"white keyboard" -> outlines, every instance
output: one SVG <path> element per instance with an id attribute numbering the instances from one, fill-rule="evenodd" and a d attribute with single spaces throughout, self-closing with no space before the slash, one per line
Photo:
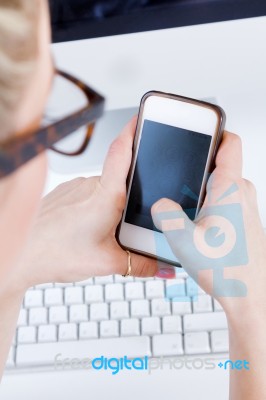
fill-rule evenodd
<path id="1" fill-rule="evenodd" d="M 155 357 L 220 353 L 228 353 L 228 337 L 226 317 L 219 303 L 203 292 L 182 269 L 177 271 L 177 277 L 173 281 L 156 278 L 138 278 L 115 276 L 98 277 L 74 284 L 46 284 L 37 286 L 27 291 L 20 313 L 16 333 L 7 363 L 7 369 L 16 369 L 44 367 L 54 367 L 54 361 L 57 354 L 72 358 L 92 358 L 101 356 L 110 357 L 138 357 L 151 356 Z"/>

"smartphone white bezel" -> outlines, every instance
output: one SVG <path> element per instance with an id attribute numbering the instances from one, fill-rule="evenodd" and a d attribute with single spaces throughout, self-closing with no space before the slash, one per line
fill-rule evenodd
<path id="1" fill-rule="evenodd" d="M 136 132 L 136 139 L 134 145 L 134 156 L 132 161 L 130 178 L 128 184 L 128 188 L 125 211 L 124 210 L 118 234 L 118 239 L 121 245 L 126 248 L 147 255 L 154 257 L 163 261 L 179 264 L 179 260 L 176 258 L 162 233 L 153 231 L 134 225 L 125 222 L 125 218 L 139 149 L 143 126 L 145 120 L 149 120 L 193 131 L 212 136 L 212 139 L 205 169 L 203 181 L 199 198 L 197 212 L 200 205 L 202 197 L 205 191 L 205 185 L 213 158 L 214 151 L 217 144 L 217 136 L 221 122 L 221 116 L 215 107 L 210 104 L 177 96 L 154 92 L 149 92 L 144 97 L 142 101 L 140 110 Z"/>

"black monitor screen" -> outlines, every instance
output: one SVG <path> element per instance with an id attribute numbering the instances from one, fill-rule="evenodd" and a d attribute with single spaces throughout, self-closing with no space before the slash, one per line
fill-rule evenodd
<path id="1" fill-rule="evenodd" d="M 98 37 L 168 28 L 244 18 L 266 15 L 266 0 L 230 0 L 49 0 L 52 20 L 53 41 L 58 42 Z"/>

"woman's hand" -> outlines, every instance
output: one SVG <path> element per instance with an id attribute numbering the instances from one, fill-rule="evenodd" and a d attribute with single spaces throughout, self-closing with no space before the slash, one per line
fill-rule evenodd
<path id="1" fill-rule="evenodd" d="M 43 201 L 41 209 L 33 230 L 23 261 L 20 266 L 21 271 L 27 282 L 27 287 L 44 282 L 70 282 L 79 281 L 94 276 L 114 274 L 125 274 L 127 270 L 127 254 L 118 244 L 115 237 L 115 232 L 121 218 L 126 199 L 126 180 L 132 157 L 132 146 L 136 122 L 135 117 L 125 128 L 122 133 L 113 143 L 110 148 L 101 177 L 79 178 L 61 185 L 48 195 Z M 132 276 L 154 276 L 159 268 L 156 261 L 133 253 L 132 258 Z"/>
<path id="2" fill-rule="evenodd" d="M 164 198 L 152 207 L 153 220 L 157 227 L 164 232 L 173 251 L 189 274 L 193 277 L 206 292 L 216 297 L 225 309 L 229 311 L 239 307 L 252 308 L 258 297 L 266 303 L 266 237 L 259 216 L 255 188 L 250 182 L 242 178 L 242 150 L 240 137 L 230 133 L 225 133 L 216 160 L 216 167 L 207 185 L 207 194 L 202 208 L 195 221 L 191 221 L 184 212 L 179 204 Z"/>
<path id="3" fill-rule="evenodd" d="M 237 360 L 246 360 L 249 364 L 249 370 L 230 370 L 230 400 L 253 400 L 266 398 L 265 368 L 266 350 L 265 340 L 266 320 L 266 239 L 260 219 L 257 205 L 256 192 L 252 184 L 242 178 L 242 155 L 241 140 L 235 135 L 226 132 L 216 160 L 216 168 L 208 182 L 207 195 L 203 206 L 198 216 L 194 222 L 189 219 L 178 204 L 163 198 L 152 207 L 153 220 L 159 230 L 163 231 L 173 251 L 187 271 L 206 292 L 216 297 L 223 307 L 227 315 L 229 335 L 230 358 L 233 362 Z"/>

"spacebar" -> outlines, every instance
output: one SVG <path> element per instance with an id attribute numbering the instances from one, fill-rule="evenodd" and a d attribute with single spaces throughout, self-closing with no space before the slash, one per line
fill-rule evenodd
<path id="1" fill-rule="evenodd" d="M 103 356 L 108 358 L 113 357 L 119 358 L 126 356 L 130 358 L 149 356 L 151 355 L 150 340 L 148 336 L 138 336 L 136 337 L 126 337 L 88 340 L 80 341 L 70 341 L 50 343 L 43 343 L 18 345 L 16 355 L 16 365 L 19 367 L 26 367 L 42 365 L 54 365 L 56 357 L 60 360 L 67 358 L 75 358 L 82 359 L 89 358 L 91 359 Z"/>

